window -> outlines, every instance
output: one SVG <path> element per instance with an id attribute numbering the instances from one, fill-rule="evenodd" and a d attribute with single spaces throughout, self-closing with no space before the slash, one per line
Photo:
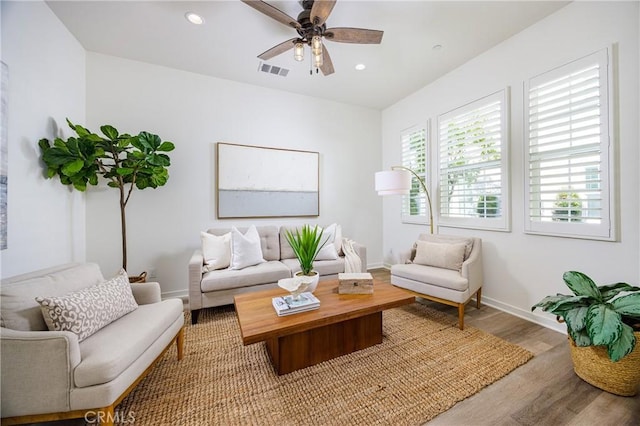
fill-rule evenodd
<path id="1" fill-rule="evenodd" d="M 507 169 L 508 165 L 507 144 L 507 91 L 503 90 L 441 115 L 438 120 L 439 138 L 439 203 L 440 221 L 441 225 L 502 230 L 508 230 L 508 188 Z"/>
<path id="2" fill-rule="evenodd" d="M 610 158 L 612 158 L 609 129 L 608 52 L 604 49 L 593 54 L 532 78 L 525 87 L 526 104 L 525 117 L 525 159 L 528 169 L 526 184 L 527 209 L 526 226 L 527 232 L 583 238 L 612 239 L 613 233 L 611 221 Z"/>
<path id="3" fill-rule="evenodd" d="M 409 168 L 423 179 L 425 179 L 426 169 L 426 126 L 409 128 L 401 133 L 402 157 L 402 166 Z M 428 223 L 428 208 L 426 195 L 419 182 L 413 175 L 410 194 L 402 196 L 402 221 L 406 223 Z"/>

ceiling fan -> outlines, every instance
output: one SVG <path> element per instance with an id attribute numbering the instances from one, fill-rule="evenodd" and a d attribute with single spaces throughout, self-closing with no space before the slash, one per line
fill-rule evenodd
<path id="1" fill-rule="evenodd" d="M 246 4 L 277 21 L 295 29 L 299 35 L 275 46 L 259 55 L 260 59 L 267 60 L 294 48 L 294 58 L 299 61 L 304 60 L 304 45 L 311 47 L 312 63 L 316 70 L 320 69 L 325 76 L 334 73 L 334 68 L 327 50 L 322 43 L 323 39 L 336 42 L 363 44 L 380 44 L 383 36 L 383 31 L 367 29 L 343 27 L 335 28 L 326 28 L 326 21 L 337 0 L 300 0 L 303 9 L 296 20 L 272 5 L 260 0 L 241 0 Z"/>

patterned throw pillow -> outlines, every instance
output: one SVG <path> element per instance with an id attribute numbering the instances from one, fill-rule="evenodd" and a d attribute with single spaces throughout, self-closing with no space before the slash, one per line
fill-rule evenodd
<path id="1" fill-rule="evenodd" d="M 103 327 L 137 308 L 138 306 L 133 296 L 127 274 L 123 269 L 117 276 L 109 280 L 62 296 L 46 297 L 36 297 L 36 301 L 40 304 L 45 323 L 50 331 L 71 331 L 78 336 L 79 341 L 84 340 Z"/>

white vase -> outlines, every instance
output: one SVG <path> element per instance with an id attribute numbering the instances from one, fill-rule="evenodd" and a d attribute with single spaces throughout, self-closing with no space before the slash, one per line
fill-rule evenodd
<path id="1" fill-rule="evenodd" d="M 300 271 L 293 274 L 297 277 L 301 277 L 302 278 L 304 282 L 308 283 L 308 286 L 306 290 L 308 292 L 314 292 L 317 287 L 319 280 L 320 274 L 316 271 L 310 271 L 312 272 L 310 273 L 314 275 L 306 276 L 308 275 L 303 275 L 301 271 Z"/>

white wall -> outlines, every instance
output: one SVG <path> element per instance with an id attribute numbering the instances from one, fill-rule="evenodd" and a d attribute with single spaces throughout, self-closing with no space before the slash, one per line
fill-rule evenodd
<path id="1" fill-rule="evenodd" d="M 71 136 L 64 117 L 81 122 L 85 120 L 85 51 L 44 2 L 2 2 L 2 59 L 9 67 L 8 117 L 8 248 L 1 252 L 1 277 L 6 277 L 41 268 L 72 261 L 83 261 L 85 257 L 85 206 L 84 195 L 60 185 L 59 179 L 46 180 L 38 146 L 38 139 Z"/>
<path id="2" fill-rule="evenodd" d="M 134 133 L 147 130 L 175 143 L 177 149 L 171 153 L 170 179 L 165 187 L 135 192 L 127 208 L 129 245 L 128 270 L 132 274 L 155 269 L 165 295 L 185 294 L 187 286 L 187 263 L 194 249 L 199 246 L 199 232 L 211 227 L 249 224 L 316 223 L 327 225 L 334 222 L 342 223 L 345 235 L 365 244 L 369 248 L 369 265 L 382 264 L 381 204 L 373 189 L 373 177 L 381 163 L 381 112 L 258 87 L 94 53 L 87 53 L 87 127 L 97 130 L 104 123 L 112 124 L 122 132 Z M 215 216 L 215 143 L 219 141 L 244 144 L 315 151 L 320 152 L 320 218 L 304 219 L 217 220 Z M 117 191 L 109 187 L 90 191 L 87 198 L 87 259 L 100 263 L 106 276 L 120 267 L 121 257 Z"/>
<path id="3" fill-rule="evenodd" d="M 387 167 L 400 162 L 400 131 L 431 118 L 431 141 L 436 141 L 435 125 L 438 115 L 506 87 L 511 89 L 511 121 L 510 146 L 512 230 L 508 233 L 439 227 L 439 234 L 477 235 L 483 239 L 485 280 L 482 297 L 486 303 L 561 330 L 547 313 L 530 313 L 530 307 L 548 294 L 568 291 L 562 280 L 562 273 L 567 270 L 581 270 L 600 283 L 626 281 L 637 285 L 639 280 L 638 162 L 639 118 L 639 62 L 638 2 L 607 3 L 574 2 L 446 75 L 382 112 L 383 164 Z M 577 59 L 615 42 L 618 103 L 615 109 L 618 134 L 617 142 L 620 180 L 618 191 L 621 238 L 615 243 L 528 235 L 524 234 L 523 83 L 527 78 Z M 385 262 L 389 262 L 395 253 L 410 246 L 420 232 L 428 232 L 428 227 L 400 224 L 400 200 L 389 197 L 384 200 L 383 213 L 384 232 L 383 242 Z M 435 195 L 435 186 L 431 177 L 431 190 Z"/>

